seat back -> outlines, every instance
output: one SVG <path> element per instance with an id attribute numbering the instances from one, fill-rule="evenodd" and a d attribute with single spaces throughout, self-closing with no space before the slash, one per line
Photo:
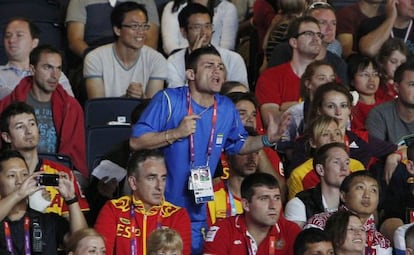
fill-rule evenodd
<path id="1" fill-rule="evenodd" d="M 85 114 L 85 123 L 86 129 L 96 126 L 108 125 L 108 123 L 120 124 L 125 123 L 131 123 L 131 113 L 137 105 L 141 103 L 140 99 L 120 97 L 110 97 L 108 98 L 101 98 L 91 99 L 86 101 L 84 110 Z"/>
<path id="2" fill-rule="evenodd" d="M 129 139 L 131 132 L 131 127 L 124 125 L 108 125 L 104 126 L 99 126 L 91 127 L 86 130 L 86 136 L 87 160 L 88 168 L 90 172 L 98 165 L 104 155 L 108 153 L 113 147 L 115 145 L 125 140 Z"/>

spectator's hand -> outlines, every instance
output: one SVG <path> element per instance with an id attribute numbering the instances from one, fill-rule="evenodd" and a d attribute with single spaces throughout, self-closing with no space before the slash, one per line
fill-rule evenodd
<path id="1" fill-rule="evenodd" d="M 112 200 L 113 194 L 118 186 L 118 180 L 117 182 L 116 178 L 113 178 L 108 181 L 109 177 L 105 177 L 97 182 L 97 189 L 100 194 L 101 195 Z"/>
<path id="2" fill-rule="evenodd" d="M 18 190 L 17 191 L 18 197 L 22 199 L 27 197 L 37 191 L 41 189 L 44 189 L 44 186 L 38 186 L 37 183 L 38 183 L 37 179 L 40 174 L 42 174 L 42 172 L 35 172 L 22 182 Z M 49 192 L 45 191 L 43 191 L 47 193 Z"/>
<path id="3" fill-rule="evenodd" d="M 177 130 L 175 134 L 177 139 L 179 138 L 186 137 L 190 135 L 195 133 L 196 129 L 196 120 L 200 118 L 200 116 L 196 115 L 187 115 L 189 116 L 185 116 L 180 123 L 180 124 L 176 130 Z"/>
<path id="4" fill-rule="evenodd" d="M 141 83 L 135 82 L 131 82 L 128 87 L 126 91 L 126 97 L 139 98 L 143 98 L 143 85 Z"/>
<path id="5" fill-rule="evenodd" d="M 193 51 L 204 46 L 202 45 L 205 45 L 205 42 L 204 42 L 207 38 L 207 37 L 206 33 L 201 33 L 203 34 L 199 33 L 201 34 L 197 35 L 195 42 L 192 48 L 191 47 L 191 51 Z"/>
<path id="6" fill-rule="evenodd" d="M 400 155 L 396 153 L 392 153 L 388 155 L 385 162 L 384 171 L 384 178 L 387 185 L 389 184 L 393 174 L 395 172 L 396 168 L 401 160 L 402 160 Z"/>
<path id="7" fill-rule="evenodd" d="M 274 117 L 270 113 L 268 116 L 269 124 L 268 122 L 267 135 L 270 143 L 278 142 L 280 141 L 283 135 L 286 131 L 291 118 L 291 114 L 287 112 L 284 112 L 280 117 L 280 118 L 277 122 Z"/>
<path id="8" fill-rule="evenodd" d="M 394 21 L 397 18 L 398 14 L 397 9 L 397 5 L 399 4 L 398 0 L 387 0 L 385 7 L 385 11 L 386 15 L 388 18 L 392 18 Z"/>
<path id="9" fill-rule="evenodd" d="M 70 177 L 67 173 L 61 172 L 58 173 L 59 177 L 59 185 L 55 188 L 57 188 L 60 194 L 64 199 L 65 200 L 69 200 L 74 198 L 76 194 L 75 193 L 75 188 L 72 180 L 73 178 L 72 174 Z"/>

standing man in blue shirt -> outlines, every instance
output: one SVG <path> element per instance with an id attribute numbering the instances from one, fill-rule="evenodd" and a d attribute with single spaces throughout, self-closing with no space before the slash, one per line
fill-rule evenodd
<path id="1" fill-rule="evenodd" d="M 156 94 L 133 129 L 130 145 L 133 150 L 144 149 L 161 148 L 164 153 L 167 166 L 167 180 L 165 195 L 167 200 L 188 210 L 192 223 L 192 254 L 201 254 L 203 249 L 203 235 L 207 228 L 207 211 L 205 202 L 211 201 L 214 197 L 211 178 L 205 178 L 195 179 L 196 175 L 201 176 L 207 174 L 213 177 L 222 149 L 231 154 L 248 153 L 259 150 L 265 146 L 275 146 L 280 139 L 289 120 L 289 116 L 284 114 L 277 125 L 273 117 L 269 115 L 269 126 L 266 135 L 253 137 L 248 137 L 233 103 L 227 98 L 218 94 L 224 81 L 225 69 L 219 53 L 213 47 L 203 47 L 192 52 L 189 56 L 186 66 L 186 74 L 189 86 L 165 90 Z"/>

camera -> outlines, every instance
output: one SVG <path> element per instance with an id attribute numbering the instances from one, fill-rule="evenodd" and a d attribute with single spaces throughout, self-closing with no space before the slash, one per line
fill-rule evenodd
<path id="1" fill-rule="evenodd" d="M 59 184 L 59 175 L 55 174 L 42 174 L 38 176 L 37 181 L 38 186 L 58 186 Z"/>

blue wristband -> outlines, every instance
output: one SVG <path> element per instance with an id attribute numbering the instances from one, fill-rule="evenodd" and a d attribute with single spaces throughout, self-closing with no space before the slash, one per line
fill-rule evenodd
<path id="1" fill-rule="evenodd" d="M 267 135 L 262 135 L 261 140 L 262 138 L 262 142 L 265 147 L 272 147 L 276 145 L 278 143 L 270 143 L 268 139 Z"/>

